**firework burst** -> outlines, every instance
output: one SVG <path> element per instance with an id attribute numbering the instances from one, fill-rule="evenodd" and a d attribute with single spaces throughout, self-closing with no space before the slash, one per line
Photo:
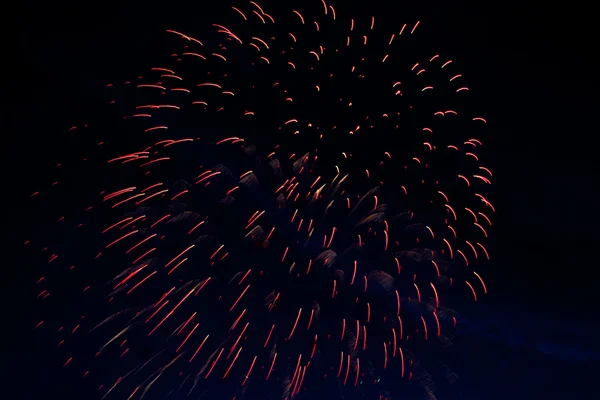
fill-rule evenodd
<path id="1" fill-rule="evenodd" d="M 473 100 L 453 59 L 418 48 L 419 20 L 393 25 L 372 17 L 348 18 L 324 0 L 302 10 L 269 10 L 252 1 L 231 8 L 227 23 L 215 23 L 203 39 L 167 29 L 172 53 L 162 64 L 131 80 L 107 85 L 110 111 L 96 122 L 71 128 L 68 134 L 79 138 L 83 156 L 58 165 L 60 179 L 31 196 L 46 208 L 37 231 L 52 234 L 25 244 L 41 251 L 49 266 L 37 282 L 40 309 L 48 314 L 35 326 L 64 350 L 64 368 L 80 369 L 82 377 L 98 388 L 99 396 L 131 399 L 179 395 L 212 398 L 291 398 L 318 393 L 366 394 L 381 399 L 416 388 L 432 396 L 434 383 L 418 355 L 425 348 L 445 348 L 457 323 L 457 313 L 443 305 L 464 297 L 476 302 L 488 292 L 483 279 L 488 254 L 486 244 L 494 208 L 486 197 L 493 173 L 480 162 L 486 120 L 471 112 Z"/>

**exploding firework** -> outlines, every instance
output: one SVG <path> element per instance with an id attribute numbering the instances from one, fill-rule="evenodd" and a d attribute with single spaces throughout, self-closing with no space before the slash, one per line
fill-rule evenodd
<path id="1" fill-rule="evenodd" d="M 52 234 L 25 243 L 41 251 L 50 267 L 37 281 L 40 309 L 48 314 L 35 325 L 63 350 L 63 367 L 77 370 L 104 397 L 126 398 L 163 397 L 173 394 L 209 398 L 290 398 L 329 393 L 360 394 L 382 399 L 417 388 L 431 395 L 434 385 L 418 353 L 445 348 L 457 323 L 457 313 L 444 305 L 465 297 L 475 302 L 488 292 L 482 276 L 489 254 L 485 246 L 494 208 L 485 195 L 493 174 L 480 161 L 485 118 L 472 114 L 472 98 L 454 61 L 416 47 L 420 21 L 410 21 L 392 26 L 373 17 L 338 17 L 334 6 L 324 1 L 304 10 L 270 11 L 252 2 L 230 8 L 229 23 L 215 23 L 203 39 L 170 29 L 172 56 L 134 80 L 107 85 L 110 110 L 98 121 L 72 127 L 67 134 L 78 139 L 82 155 L 60 164 L 53 187 L 32 194 L 45 209 L 38 232 Z"/>

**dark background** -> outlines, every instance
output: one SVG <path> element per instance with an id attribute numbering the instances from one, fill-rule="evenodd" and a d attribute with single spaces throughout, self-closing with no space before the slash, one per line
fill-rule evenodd
<path id="1" fill-rule="evenodd" d="M 471 341 L 472 365 L 461 374 L 469 384 L 461 398 L 522 399 L 580 398 L 594 392 L 592 377 L 599 371 L 600 349 L 597 340 L 597 291 L 598 205 L 595 169 L 598 101 L 595 80 L 597 53 L 590 15 L 593 11 L 575 3 L 524 2 L 511 0 L 506 2 L 424 1 L 415 5 L 384 1 L 338 2 L 335 7 L 370 8 L 385 5 L 434 26 L 467 67 L 464 75 L 485 94 L 488 121 L 494 126 L 495 182 L 497 277 L 489 284 L 493 292 L 485 315 L 474 323 Z M 32 183 L 52 151 L 53 136 L 65 129 L 98 98 L 105 83 L 116 77 L 134 74 L 152 60 L 153 44 L 166 29 L 208 22 L 214 5 L 197 2 L 111 1 L 98 2 L 24 2 L 4 20 L 12 25 L 5 50 L 3 84 L 7 86 L 2 132 L 3 194 L 6 255 L 3 278 L 10 285 L 3 324 L 12 379 L 2 388 L 2 397 L 20 399 L 39 397 L 68 399 L 80 397 L 77 387 L 48 370 L 56 366 L 44 359 L 28 330 L 31 290 L 29 276 L 11 249 L 21 241 L 19 220 L 28 212 L 22 201 L 30 192 Z"/>

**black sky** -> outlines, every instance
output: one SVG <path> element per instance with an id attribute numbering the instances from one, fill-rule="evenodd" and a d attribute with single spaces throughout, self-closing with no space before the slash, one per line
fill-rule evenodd
<path id="1" fill-rule="evenodd" d="M 596 52 L 590 10 L 574 3 L 527 2 L 511 0 L 503 2 L 471 1 L 420 2 L 392 6 L 400 15 L 408 14 L 436 26 L 448 49 L 462 58 L 470 83 L 483 91 L 496 137 L 490 140 L 495 152 L 497 227 L 497 275 L 492 285 L 497 294 L 492 308 L 508 317 L 523 313 L 509 323 L 515 326 L 548 324 L 544 337 L 566 325 L 575 330 L 591 330 L 595 321 L 599 234 L 596 168 L 597 119 Z M 114 2 L 21 2 L 20 11 L 4 18 L 13 22 L 7 58 L 2 63 L 10 68 L 3 80 L 8 89 L 3 131 L 4 186 L 12 187 L 4 204 L 10 232 L 19 232 L 19 214 L 27 212 L 19 200 L 30 193 L 31 184 L 52 146 L 52 138 L 95 101 L 104 83 L 116 77 L 134 74 L 151 61 L 153 41 L 168 27 L 210 23 L 211 3 L 174 1 L 166 2 L 146 1 Z M 545 376 L 497 370 L 496 374 L 506 373 L 505 395 L 520 398 L 534 398 L 546 392 L 534 392 L 528 397 L 519 397 L 512 393 L 529 384 L 543 385 L 548 379 L 573 381 L 563 387 L 564 393 L 585 393 L 585 375 L 594 364 L 562 363 L 556 353 Z M 31 376 L 19 369 L 19 386 L 36 381 L 40 375 L 33 353 L 21 356 L 14 348 L 11 354 L 21 359 L 20 368 L 31 365 Z M 30 294 L 20 264 L 10 265 L 11 295 Z M 566 340 L 570 349 L 576 344 L 597 348 L 592 332 L 582 332 Z M 16 391 L 12 398 L 30 398 L 34 392 Z M 29 324 L 21 312 L 16 305 L 17 322 Z M 539 331 L 532 327 L 520 330 L 535 338 Z M 369 8 L 392 2 L 368 1 Z M 59 394 L 63 386 L 48 385 Z"/>

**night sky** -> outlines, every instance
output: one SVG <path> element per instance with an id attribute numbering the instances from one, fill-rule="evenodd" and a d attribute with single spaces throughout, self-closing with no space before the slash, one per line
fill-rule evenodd
<path id="1" fill-rule="evenodd" d="M 477 2 L 467 1 L 421 2 L 417 5 L 392 6 L 381 0 L 367 2 L 369 10 L 384 5 L 434 26 L 444 48 L 462 59 L 470 84 L 485 94 L 486 117 L 493 128 L 494 136 L 487 144 L 494 152 L 496 224 L 496 275 L 489 278 L 491 294 L 480 315 L 473 316 L 472 328 L 462 339 L 468 352 L 463 371 L 458 371 L 466 383 L 458 399 L 543 399 L 576 398 L 593 395 L 592 378 L 599 371 L 600 347 L 597 342 L 597 287 L 598 211 L 596 167 L 597 95 L 594 83 L 596 70 L 593 25 L 587 21 L 591 12 L 573 2 L 551 5 L 546 2 Z M 31 335 L 30 311 L 34 304 L 32 277 L 14 249 L 25 234 L 21 220 L 28 210 L 21 199 L 28 197 L 45 161 L 52 160 L 53 136 L 69 127 L 74 117 L 100 101 L 105 82 L 136 74 L 154 60 L 153 44 L 167 28 L 176 29 L 211 22 L 212 5 L 199 2 L 113 1 L 93 3 L 61 1 L 41 4 L 29 1 L 18 5 L 22 9 L 4 17 L 13 23 L 5 61 L 4 85 L 9 86 L 3 121 L 4 201 L 7 263 L 4 267 L 4 280 L 10 284 L 8 314 L 3 317 L 3 330 L 19 338 L 3 340 L 11 364 L 2 397 L 21 400 L 38 397 L 72 399 L 82 396 L 78 384 L 67 381 Z M 350 4 L 360 12 L 366 4 Z"/>

